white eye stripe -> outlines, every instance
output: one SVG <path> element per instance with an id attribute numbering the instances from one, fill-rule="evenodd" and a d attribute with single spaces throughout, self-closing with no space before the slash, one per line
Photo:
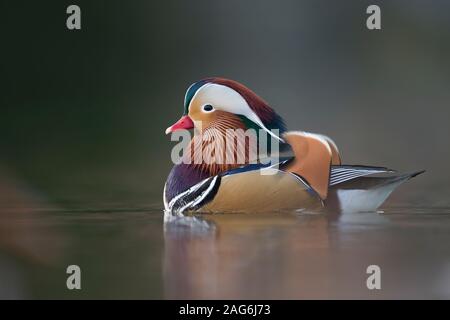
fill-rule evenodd
<path id="1" fill-rule="evenodd" d="M 216 109 L 232 113 L 238 115 L 242 115 L 255 123 L 276 139 L 284 143 L 284 140 L 266 127 L 257 115 L 250 107 L 245 99 L 237 92 L 229 87 L 213 83 L 207 83 L 198 89 L 191 100 L 190 107 L 195 100 L 202 106 L 202 111 L 206 113 L 208 112 L 203 110 L 203 106 L 208 104 L 212 105 Z"/>

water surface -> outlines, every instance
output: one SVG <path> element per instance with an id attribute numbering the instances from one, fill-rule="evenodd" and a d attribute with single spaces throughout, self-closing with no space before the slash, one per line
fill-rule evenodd
<path id="1" fill-rule="evenodd" d="M 0 222 L 0 280 L 0 296 L 8 298 L 178 298 L 197 299 L 233 298 L 256 299 L 351 298 L 450 298 L 450 208 L 388 207 L 381 212 L 336 215 L 328 214 L 294 213 L 211 215 L 164 220 L 159 204 L 142 208 L 119 207 L 115 203 L 111 208 L 64 210 L 56 208 L 3 207 Z M 78 291 L 67 291 L 65 268 L 71 264 L 80 265 L 82 272 L 82 289 Z M 375 264 L 380 266 L 382 274 L 382 290 L 368 290 L 366 286 L 366 267 Z"/>

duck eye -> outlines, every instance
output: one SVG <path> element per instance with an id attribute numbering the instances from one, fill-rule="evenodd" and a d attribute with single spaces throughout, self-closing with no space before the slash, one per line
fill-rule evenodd
<path id="1" fill-rule="evenodd" d="M 203 111 L 208 112 L 214 111 L 212 110 L 214 109 L 212 105 L 206 104 L 208 105 L 204 105 L 203 107 Z"/>

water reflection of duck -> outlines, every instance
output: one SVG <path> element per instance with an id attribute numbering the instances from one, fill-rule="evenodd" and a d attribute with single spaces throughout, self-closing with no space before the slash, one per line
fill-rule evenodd
<path id="1" fill-rule="evenodd" d="M 245 86 L 234 81 L 220 78 L 209 78 L 197 82 L 190 86 L 185 95 L 184 114 L 180 120 L 165 131 L 169 133 L 182 129 L 196 129 L 200 134 L 191 139 L 191 151 L 184 154 L 184 162 L 173 166 L 166 183 L 164 193 L 165 209 L 173 213 L 180 213 L 188 211 L 215 212 L 258 212 L 297 209 L 319 210 L 328 209 L 343 211 L 375 211 L 399 185 L 422 172 L 407 174 L 400 174 L 387 168 L 364 166 L 342 165 L 337 145 L 329 138 L 322 135 L 303 132 L 286 131 L 282 118 L 263 100 Z M 264 136 L 280 143 L 277 163 L 266 163 L 261 156 L 261 142 Z M 230 130 L 237 132 L 250 132 L 247 140 L 243 140 L 243 147 L 239 145 L 239 133 L 231 143 L 227 140 Z M 206 161 L 203 157 L 201 162 L 195 160 L 191 152 L 200 151 L 202 155 L 213 154 L 215 161 Z M 257 158 L 250 156 L 252 149 L 257 149 Z M 256 140 L 256 144 L 250 145 L 251 138 Z M 230 158 L 243 161 L 228 161 Z M 227 161 L 216 161 L 225 157 Z M 247 129 L 255 129 L 252 133 Z M 256 130 L 264 133 L 259 135 Z M 273 161 L 274 151 L 271 155 Z"/>
<path id="2" fill-rule="evenodd" d="M 249 214 L 222 214 L 201 215 L 205 220 L 192 216 L 178 217 L 164 224 L 165 232 L 164 261 L 163 265 L 165 294 L 168 299 L 242 299 L 305 298 L 318 297 L 328 291 L 332 283 L 332 264 L 330 263 L 329 214 L 301 215 L 285 213 L 279 214 L 262 214 L 257 215 Z"/>

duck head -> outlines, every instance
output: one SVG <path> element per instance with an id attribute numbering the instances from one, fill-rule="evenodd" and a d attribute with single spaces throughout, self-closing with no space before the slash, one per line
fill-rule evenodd
<path id="1" fill-rule="evenodd" d="M 204 154 L 211 154 L 211 144 L 215 149 L 212 153 L 226 155 L 221 159 L 228 157 L 227 163 L 199 163 L 193 160 L 203 171 L 207 171 L 211 176 L 252 162 L 258 159 L 258 153 L 259 139 L 264 135 L 265 141 L 269 142 L 266 150 L 270 150 L 270 136 L 278 142 L 284 142 L 280 136 L 285 130 L 285 126 L 281 117 L 262 99 L 252 91 L 243 85 L 235 81 L 222 78 L 207 78 L 194 83 L 187 90 L 184 101 L 184 114 L 176 123 L 166 129 L 166 134 L 182 129 L 186 130 L 194 129 L 199 135 L 191 140 L 192 150 L 197 150 Z M 244 137 L 241 149 L 236 147 L 239 142 L 227 143 L 228 132 L 233 132 L 234 136 L 243 135 L 254 139 L 255 143 L 251 144 Z M 238 162 L 229 161 L 230 156 L 234 159 L 245 159 Z"/>
<path id="2" fill-rule="evenodd" d="M 252 91 L 243 85 L 235 81 L 222 78 L 207 78 L 194 83 L 190 86 L 186 92 L 184 102 L 184 114 L 176 123 L 166 129 L 166 134 L 182 129 L 191 129 L 196 128 L 201 133 L 212 128 L 221 129 L 227 128 L 234 129 L 262 129 L 277 140 L 282 141 L 279 135 L 271 131 L 278 130 L 279 134 L 285 131 L 285 126 L 281 117 L 262 99 Z"/>

